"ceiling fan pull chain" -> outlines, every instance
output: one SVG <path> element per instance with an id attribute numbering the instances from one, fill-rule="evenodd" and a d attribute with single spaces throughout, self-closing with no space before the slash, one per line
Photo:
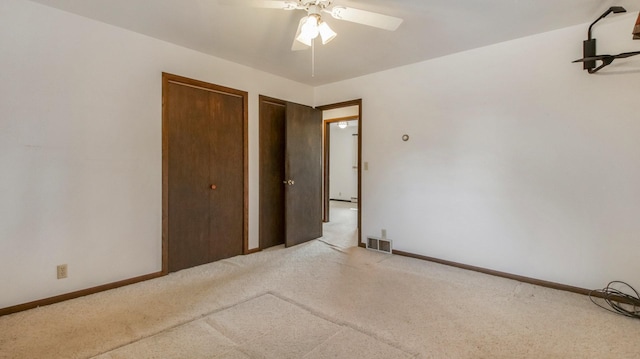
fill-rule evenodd
<path id="1" fill-rule="evenodd" d="M 311 45 L 312 51 L 312 77 L 315 77 L 315 39 L 312 39 L 311 41 L 312 47 Z"/>

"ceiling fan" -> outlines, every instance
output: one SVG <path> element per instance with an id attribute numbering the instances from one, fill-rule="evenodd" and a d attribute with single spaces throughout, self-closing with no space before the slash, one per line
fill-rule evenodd
<path id="1" fill-rule="evenodd" d="M 218 0 L 225 5 L 237 5 L 288 10 L 304 10 L 308 14 L 300 20 L 295 36 L 292 47 L 292 51 L 303 50 L 312 46 L 314 40 L 319 36 L 323 44 L 325 44 L 332 40 L 337 35 L 322 18 L 323 13 L 330 14 L 333 18 L 374 27 L 390 31 L 395 31 L 403 21 L 403 19 L 378 13 L 347 7 L 333 5 L 333 0 Z"/>

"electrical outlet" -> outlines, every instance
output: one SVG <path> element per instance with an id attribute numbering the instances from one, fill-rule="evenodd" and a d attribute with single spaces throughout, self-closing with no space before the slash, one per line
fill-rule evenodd
<path id="1" fill-rule="evenodd" d="M 60 279 L 67 278 L 68 273 L 68 269 L 67 264 L 57 265 L 57 279 Z"/>
<path id="2" fill-rule="evenodd" d="M 387 230 L 386 229 L 382 229 L 381 232 L 381 237 L 382 239 L 386 239 L 387 234 Z"/>

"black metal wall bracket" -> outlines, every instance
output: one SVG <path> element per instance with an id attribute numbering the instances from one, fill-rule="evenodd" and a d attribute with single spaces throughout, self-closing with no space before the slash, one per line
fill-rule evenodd
<path id="1" fill-rule="evenodd" d="M 616 58 L 624 58 L 639 55 L 640 51 L 622 53 L 615 55 L 596 55 L 596 39 L 592 37 L 592 28 L 596 23 L 611 13 L 622 13 L 627 11 L 623 7 L 617 6 L 613 6 L 606 11 L 588 27 L 588 36 L 587 40 L 583 41 L 583 58 L 573 61 L 573 63 L 582 62 L 583 64 L 583 69 L 587 70 L 589 74 L 593 74 L 612 63 Z M 602 61 L 601 65 L 596 67 L 598 61 Z"/>

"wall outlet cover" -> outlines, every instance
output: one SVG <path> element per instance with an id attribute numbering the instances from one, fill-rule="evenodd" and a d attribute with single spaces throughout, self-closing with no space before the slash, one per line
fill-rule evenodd
<path id="1" fill-rule="evenodd" d="M 67 278 L 68 274 L 68 269 L 67 264 L 57 265 L 57 279 L 62 279 Z"/>

